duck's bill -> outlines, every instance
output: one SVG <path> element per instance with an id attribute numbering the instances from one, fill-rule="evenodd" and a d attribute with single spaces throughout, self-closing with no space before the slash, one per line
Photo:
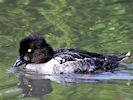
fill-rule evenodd
<path id="1" fill-rule="evenodd" d="M 15 68 L 16 68 L 27 63 L 26 62 L 25 60 L 21 60 L 19 57 L 15 62 L 12 67 Z"/>

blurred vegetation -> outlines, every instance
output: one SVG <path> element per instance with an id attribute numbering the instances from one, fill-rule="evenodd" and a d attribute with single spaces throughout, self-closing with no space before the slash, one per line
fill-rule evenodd
<path id="1" fill-rule="evenodd" d="M 132 7 L 133 1 L 131 0 L 74 0 L 73 2 L 70 0 L 39 0 L 41 1 L 33 0 L 13 0 L 15 1 L 7 0 L 0 0 L 0 29 L 1 27 L 0 34 L 0 47 L 9 45 L 14 47 L 14 43 L 18 49 L 18 42 L 21 38 L 30 34 L 39 34 L 44 35 L 46 39 L 50 42 L 52 46 L 56 49 L 64 47 L 68 47 L 79 48 L 94 52 L 115 53 L 129 51 L 133 51 L 132 46 L 133 37 L 132 33 L 133 29 L 133 24 L 132 20 L 133 16 L 132 12 L 133 10 L 133 5 Z"/>
<path id="2" fill-rule="evenodd" d="M 133 52 L 133 13 L 133 0 L 72 0 L 15 0 L 0 0 L 0 74 L 0 81 L 2 82 L 0 85 L 0 94 L 4 88 L 18 83 L 7 82 L 8 79 L 10 80 L 13 79 L 13 76 L 7 75 L 5 70 L 12 64 L 18 55 L 19 41 L 24 37 L 31 34 L 36 34 L 43 35 L 48 42 L 52 45 L 55 50 L 59 48 L 78 48 L 93 52 L 96 52 L 106 54 L 120 54 L 129 51 Z M 9 99 L 8 97 L 4 99 L 0 98 L 0 100 L 4 100 L 11 99 L 9 95 Z M 131 100 L 130 97 L 124 100 Z M 116 100 L 111 98 L 107 100 Z M 4 85 L 6 82 L 8 83 L 4 86 Z M 132 60 L 133 56 L 131 59 Z M 16 95 L 18 94 L 13 94 Z"/>

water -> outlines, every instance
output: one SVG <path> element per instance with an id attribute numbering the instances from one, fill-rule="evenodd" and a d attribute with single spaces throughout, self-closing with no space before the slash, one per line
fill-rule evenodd
<path id="1" fill-rule="evenodd" d="M 92 98 L 94 97 L 93 96 L 88 97 L 91 93 L 92 92 L 88 93 L 88 89 L 94 90 L 93 89 L 93 87 L 95 91 L 100 91 L 100 93 L 103 91 L 110 92 L 110 90 L 106 90 L 106 89 L 110 89 L 112 87 L 111 91 L 115 93 L 116 91 L 121 93 L 123 88 L 126 89 L 127 89 L 131 88 L 133 84 L 132 79 L 133 79 L 133 75 L 132 71 L 120 69 L 118 69 L 112 73 L 113 72 L 105 72 L 98 74 L 65 74 L 43 75 L 37 74 L 33 72 L 28 73 L 23 70 L 20 69 L 17 73 L 18 79 L 19 81 L 17 85 L 17 88 L 13 90 L 8 90 L 4 93 L 6 94 L 11 93 L 20 92 L 21 95 L 18 97 L 23 98 L 31 97 L 34 98 L 41 100 L 45 99 L 44 98 L 48 99 L 49 95 L 52 94 L 54 95 L 53 92 L 56 91 L 60 93 L 62 92 L 63 93 L 66 91 L 71 94 L 71 91 L 73 94 L 71 100 L 75 94 L 76 96 L 77 94 L 77 92 L 75 93 L 74 94 L 75 90 L 79 89 L 82 91 L 77 91 L 79 92 L 83 92 L 87 95 L 86 96 L 82 98 L 87 99 Z M 69 94 L 68 97 L 63 97 L 67 94 L 62 95 L 60 94 L 57 95 L 61 96 L 62 97 L 60 98 L 65 99 L 69 97 Z M 74 99 L 78 99 L 81 98 L 83 94 L 80 94 L 81 97 Z M 98 93 L 97 94 L 95 97 L 99 98 L 100 97 L 96 96 L 100 94 Z M 58 91 L 58 89 L 61 89 L 61 91 Z M 58 86 L 60 88 L 55 88 Z M 126 93 L 124 90 L 123 92 L 126 94 Z M 107 96 L 106 98 L 111 98 Z M 113 99 L 118 99 L 117 97 Z M 116 87 L 117 88 L 119 89 L 117 91 Z M 112 88 L 115 86 L 116 88 Z M 55 82 L 57 83 L 52 83 Z M 63 91 L 62 89 L 63 87 Z M 103 95 L 102 93 L 101 95 Z M 109 96 L 111 96 L 110 94 Z M 54 99 L 53 97 L 52 99 Z M 131 91 L 132 93 L 132 90 Z M 87 93 L 89 94 L 86 94 Z"/>
<path id="2" fill-rule="evenodd" d="M 92 52 L 96 52 L 104 54 L 110 54 L 119 55 L 125 53 L 129 51 L 133 52 L 133 37 L 132 33 L 133 29 L 133 12 L 133 0 L 77 0 L 73 1 L 69 0 L 46 0 L 42 1 L 34 0 L 13 0 L 15 1 L 7 0 L 0 0 L 0 100 L 79 100 L 83 99 L 86 100 L 132 100 L 133 98 L 132 93 L 133 95 L 133 58 L 131 55 L 130 59 L 123 63 L 129 63 L 119 67 L 113 72 L 107 72 L 96 74 L 89 75 L 87 74 L 81 74 L 59 75 L 37 75 L 33 74 L 25 73 L 21 71 L 17 73 L 12 73 L 7 71 L 14 62 L 18 56 L 19 42 L 22 38 L 30 34 L 39 34 L 45 37 L 45 38 L 52 46 L 55 50 L 59 48 L 78 48 L 86 50 Z"/>

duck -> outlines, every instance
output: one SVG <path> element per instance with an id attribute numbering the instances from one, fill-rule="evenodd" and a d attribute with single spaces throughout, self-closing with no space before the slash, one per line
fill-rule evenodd
<path id="1" fill-rule="evenodd" d="M 88 51 L 75 48 L 62 48 L 57 50 L 53 50 L 49 43 L 47 43 L 44 37 L 37 35 L 30 35 L 25 37 L 20 41 L 19 50 L 19 56 L 15 62 L 12 66 L 12 68 L 18 68 L 22 66 L 23 65 L 25 70 L 29 72 L 34 72 L 38 74 L 56 74 L 75 73 L 96 73 L 101 72 L 110 71 L 118 67 L 121 62 L 128 59 L 130 57 L 131 53 L 129 52 L 123 55 L 118 56 L 116 55 L 106 55 L 97 53 L 89 52 Z"/>

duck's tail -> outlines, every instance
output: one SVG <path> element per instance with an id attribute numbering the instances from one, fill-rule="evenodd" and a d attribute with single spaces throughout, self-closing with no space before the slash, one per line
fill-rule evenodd
<path id="1" fill-rule="evenodd" d="M 120 63 L 126 60 L 131 56 L 131 52 L 130 51 L 124 55 L 118 57 L 118 59 L 119 63 Z"/>

